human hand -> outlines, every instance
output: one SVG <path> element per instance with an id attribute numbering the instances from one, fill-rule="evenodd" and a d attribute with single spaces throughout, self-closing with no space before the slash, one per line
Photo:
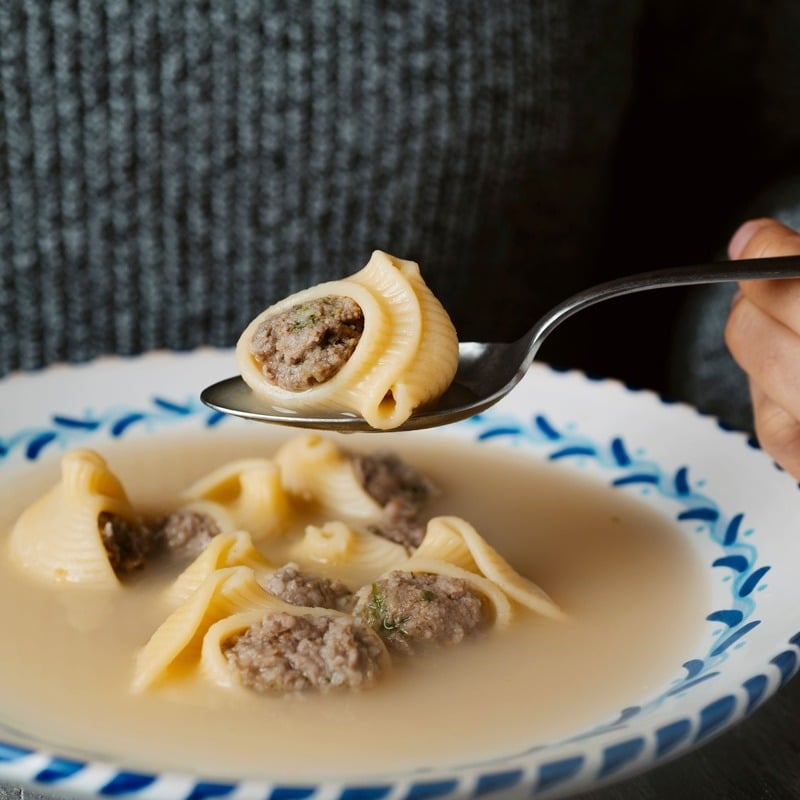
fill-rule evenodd
<path id="1" fill-rule="evenodd" d="M 727 320 L 725 336 L 731 354 L 748 376 L 754 414 L 755 432 L 761 446 L 776 462 L 800 481 L 800 279 L 742 281 Z M 755 219 L 744 223 L 731 238 L 727 252 L 732 259 L 800 255 L 800 233 L 772 219 Z"/>

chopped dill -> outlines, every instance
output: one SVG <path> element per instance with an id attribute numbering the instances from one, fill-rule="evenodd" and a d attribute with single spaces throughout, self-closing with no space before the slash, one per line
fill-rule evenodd
<path id="1" fill-rule="evenodd" d="M 388 633 L 404 633 L 403 627 L 406 620 L 402 618 L 394 618 L 387 607 L 386 603 L 379 591 L 377 584 L 373 582 L 371 590 L 371 598 L 367 605 L 371 620 L 378 623 L 380 631 Z"/>
<path id="2" fill-rule="evenodd" d="M 306 305 L 300 305 L 294 309 L 297 315 L 296 319 L 294 319 L 291 325 L 290 330 L 294 332 L 302 330 L 317 324 L 319 320 L 318 316 Z"/>

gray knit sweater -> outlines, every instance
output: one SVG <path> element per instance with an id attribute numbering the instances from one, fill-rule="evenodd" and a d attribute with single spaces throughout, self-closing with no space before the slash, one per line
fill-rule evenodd
<path id="1" fill-rule="evenodd" d="M 260 308 L 299 288 L 356 271 L 377 247 L 420 262 L 427 281 L 451 311 L 462 338 L 508 338 L 524 331 L 539 311 L 589 282 L 612 274 L 712 256 L 753 192 L 790 161 L 800 140 L 800 112 L 783 113 L 798 83 L 792 35 L 800 26 L 800 14 L 792 0 L 736 4 L 625 0 L 430 1 L 314 0 L 304 3 L 198 0 L 3 0 L 0 4 L 0 373 L 107 353 L 228 344 Z M 668 320 L 665 304 L 636 304 L 589 319 L 553 347 L 553 359 L 638 380 L 635 363 L 663 363 L 669 332 L 643 333 L 645 322 Z M 736 180 L 729 179 L 730 158 L 747 150 L 747 163 Z M 624 340 L 598 347 L 597 326 Z M 682 349 L 678 375 L 697 375 Z M 709 392 L 694 381 L 691 398 L 702 404 Z M 652 369 L 639 380 L 663 388 Z M 707 336 L 719 343 L 719 323 Z M 670 199 L 680 189 L 681 209 Z"/>

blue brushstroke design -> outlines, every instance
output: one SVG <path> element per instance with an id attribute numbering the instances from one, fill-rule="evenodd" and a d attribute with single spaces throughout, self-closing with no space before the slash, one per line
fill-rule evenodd
<path id="1" fill-rule="evenodd" d="M 112 436 L 116 438 L 123 436 L 132 425 L 146 419 L 146 415 L 138 412 L 134 412 L 126 415 L 115 421 L 111 426 L 110 431 Z"/>
<path id="2" fill-rule="evenodd" d="M 627 475 L 627 476 L 613 480 L 611 485 L 618 487 L 622 487 L 635 484 L 645 484 L 657 486 L 660 482 L 660 478 L 658 475 L 650 474 L 643 474 L 639 474 Z"/>
<path id="3" fill-rule="evenodd" d="M 534 418 L 534 425 L 537 431 L 544 435 L 547 440 L 555 441 L 561 438 L 561 434 L 557 430 L 547 419 L 544 415 L 536 415 Z"/>
<path id="4" fill-rule="evenodd" d="M 733 516 L 726 528 L 722 543 L 724 547 L 729 547 L 735 544 L 737 540 L 742 522 L 744 518 L 743 514 L 740 513 Z"/>
<path id="5" fill-rule="evenodd" d="M 289 786 L 278 786 L 273 788 L 269 795 L 269 800 L 306 800 L 311 797 L 316 793 L 316 787 L 312 786 Z"/>
<path id="6" fill-rule="evenodd" d="M 519 784 L 524 774 L 522 770 L 516 769 L 507 771 L 494 773 L 490 773 L 480 776 L 476 784 L 475 795 L 477 797 L 498 791 L 502 791 L 510 789 Z"/>
<path id="7" fill-rule="evenodd" d="M 623 730 L 635 719 L 660 706 L 669 697 L 713 680 L 719 673 L 718 666 L 734 645 L 742 644 L 747 633 L 761 623 L 752 617 L 757 607 L 753 597 L 771 566 L 760 563 L 757 548 L 741 536 L 745 521 L 744 513 L 726 514 L 715 501 L 691 485 L 689 465 L 669 473 L 630 447 L 622 435 L 616 434 L 601 443 L 581 434 L 573 423 L 555 425 L 547 414 L 537 413 L 523 425 L 516 416 L 499 414 L 493 411 L 462 423 L 479 440 L 507 438 L 511 447 L 526 446 L 538 449 L 549 461 L 574 457 L 577 468 L 593 467 L 608 471 L 609 483 L 623 491 L 627 487 L 648 486 L 656 490 L 661 499 L 676 504 L 677 521 L 706 523 L 702 533 L 722 550 L 711 566 L 730 569 L 734 574 L 729 579 L 730 607 L 711 612 L 706 619 L 726 627 L 714 637 L 706 656 L 684 662 L 685 676 L 641 707 L 626 707 L 611 721 L 581 734 L 582 739 Z M 150 399 L 150 406 L 108 409 L 100 414 L 89 410 L 82 416 L 55 414 L 47 426 L 19 431 L 0 440 L 0 462 L 18 450 L 33 462 L 56 446 L 62 449 L 104 432 L 116 439 L 125 436 L 129 430 L 145 428 L 148 432 L 187 419 L 212 428 L 228 417 L 204 406 L 198 398 L 178 399 L 158 395 Z M 638 736 L 604 748 L 601 775 L 616 774 L 645 756 L 645 740 Z M 586 764 L 582 752 L 569 759 L 555 759 L 540 766 L 535 791 L 542 791 L 578 776 Z M 699 741 L 727 724 L 736 714 L 736 698 L 730 694 L 704 707 L 697 718 Z M 653 731 L 656 758 L 664 757 L 689 739 L 693 720 L 681 719 Z M 120 771 L 98 791 L 109 796 L 145 793 L 157 780 L 156 776 Z M 475 786 L 479 794 L 513 788 L 527 780 L 521 769 L 489 771 L 479 777 Z M 79 773 L 86 764 L 69 759 L 54 758 L 31 776 L 51 786 Z M 419 781 L 408 787 L 407 800 L 426 800 L 459 791 L 457 779 Z M 343 786 L 339 800 L 382 800 L 394 790 L 394 785 Z M 270 800 L 308 800 L 321 788 L 316 786 L 272 786 L 264 796 Z M 185 800 L 202 800 L 234 793 L 238 785 L 198 781 Z M 766 675 L 755 675 L 743 683 L 748 709 L 754 708 L 770 689 Z M 779 652 L 770 663 L 780 672 L 782 684 L 797 672 L 799 655 L 795 649 Z M 0 761 L 12 762 L 26 758 L 34 751 L 0 743 Z M 545 751 L 559 742 L 531 747 L 526 753 Z M 791 647 L 800 648 L 800 631 L 790 641 Z M 502 764 L 517 754 L 483 762 Z"/>
<path id="8" fill-rule="evenodd" d="M 27 444 L 26 451 L 26 459 L 33 461 L 37 460 L 46 446 L 51 443 L 57 440 L 57 434 L 52 431 L 47 431 L 38 435 Z"/>
<path id="9" fill-rule="evenodd" d="M 92 419 L 77 419 L 70 417 L 59 415 L 53 415 L 52 420 L 55 425 L 70 428 L 80 429 L 88 431 L 96 431 L 101 425 L 100 421 Z"/>
<path id="10" fill-rule="evenodd" d="M 517 428 L 510 428 L 492 428 L 482 432 L 476 437 L 480 441 L 486 441 L 492 439 L 520 435 L 521 429 Z"/>
<path id="11" fill-rule="evenodd" d="M 720 729 L 724 727 L 733 716 L 736 709 L 736 698 L 732 695 L 727 695 L 717 700 L 700 710 L 700 724 L 694 741 L 698 742 L 708 737 Z"/>
<path id="12" fill-rule="evenodd" d="M 682 666 L 687 671 L 686 680 L 690 680 L 700 673 L 705 666 L 705 661 L 698 659 L 694 659 L 684 663 Z"/>
<path id="13" fill-rule="evenodd" d="M 406 795 L 407 800 L 431 800 L 454 793 L 458 787 L 458 782 L 454 780 L 420 782 L 412 784 Z"/>
<path id="14" fill-rule="evenodd" d="M 630 465 L 631 459 L 628 453 L 624 442 L 621 437 L 614 437 L 611 442 L 610 448 L 612 456 L 618 466 L 623 467 Z"/>
<path id="15" fill-rule="evenodd" d="M 644 750 L 645 746 L 645 740 L 641 736 L 633 739 L 612 745 L 603 750 L 602 760 L 602 764 L 597 776 L 602 779 L 614 774 L 619 771 L 625 766 L 635 761 Z"/>
<path id="16" fill-rule="evenodd" d="M 764 696 L 768 686 L 768 681 L 767 676 L 760 674 L 745 681 L 742 685 L 748 696 L 747 709 L 747 713 L 751 713 L 755 708 Z"/>
<path id="17" fill-rule="evenodd" d="M 339 795 L 340 800 L 381 800 L 391 793 L 393 787 L 390 785 L 377 785 L 375 786 L 356 786 L 346 787 Z"/>
<path id="18" fill-rule="evenodd" d="M 704 508 L 692 508 L 680 513 L 677 518 L 682 521 L 692 521 L 715 522 L 719 519 L 719 513 L 718 509 L 710 507 Z"/>
<path id="19" fill-rule="evenodd" d="M 577 776 L 586 761 L 583 755 L 572 757 L 549 762 L 541 765 L 539 769 L 538 776 L 535 786 L 535 793 L 542 793 L 568 781 Z"/>
<path id="20" fill-rule="evenodd" d="M 35 775 L 35 780 L 42 783 L 51 783 L 70 778 L 85 769 L 85 765 L 81 762 L 73 760 L 61 758 L 52 758 L 44 768 Z"/>
<path id="21" fill-rule="evenodd" d="M 159 396 L 154 396 L 152 401 L 154 405 L 167 411 L 178 415 L 185 416 L 190 415 L 193 410 L 190 405 L 180 404 Z"/>
<path id="22" fill-rule="evenodd" d="M 798 668 L 798 656 L 794 651 L 788 650 L 775 656 L 770 662 L 778 668 L 781 674 L 781 678 L 780 685 L 783 686 L 794 676 Z"/>
<path id="23" fill-rule="evenodd" d="M 712 567 L 727 567 L 741 573 L 746 571 L 751 566 L 745 556 L 738 554 L 734 554 L 715 559 L 712 563 Z"/>
<path id="24" fill-rule="evenodd" d="M 196 783 L 189 794 L 187 795 L 185 800 L 210 800 L 214 798 L 226 797 L 234 792 L 236 788 L 236 784 L 229 784 L 200 781 Z"/>
<path id="25" fill-rule="evenodd" d="M 675 490 L 679 496 L 686 496 L 690 494 L 691 490 L 688 478 L 688 468 L 684 466 L 677 470 L 674 480 Z"/>
<path id="26" fill-rule="evenodd" d="M 656 740 L 656 753 L 658 757 L 663 757 L 675 750 L 679 745 L 687 740 L 691 732 L 691 722 L 687 719 L 681 719 L 657 729 L 655 734 Z"/>
<path id="27" fill-rule="evenodd" d="M 596 455 L 595 451 L 592 447 L 584 446 L 570 446 L 554 452 L 549 455 L 549 459 L 553 461 L 568 458 L 592 456 Z"/>
<path id="28" fill-rule="evenodd" d="M 152 785 L 156 780 L 155 776 L 139 773 L 120 771 L 100 789 L 100 794 L 104 796 L 117 797 L 124 795 L 141 791 Z"/>
<path id="29" fill-rule="evenodd" d="M 770 570 L 770 566 L 763 566 L 753 571 L 741 585 L 738 592 L 740 597 L 746 597 L 752 593 L 766 573 Z"/>
<path id="30" fill-rule="evenodd" d="M 730 647 L 737 642 L 749 632 L 760 624 L 760 620 L 754 620 L 740 627 L 728 637 L 717 644 L 711 652 L 712 657 L 722 654 Z"/>
<path id="31" fill-rule="evenodd" d="M 708 621 L 724 623 L 729 628 L 733 628 L 741 623 L 744 617 L 744 615 L 742 611 L 738 609 L 727 609 L 713 612 L 706 617 Z"/>

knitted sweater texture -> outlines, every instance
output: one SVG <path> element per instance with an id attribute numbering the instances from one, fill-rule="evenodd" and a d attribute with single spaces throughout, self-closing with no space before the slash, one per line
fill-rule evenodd
<path id="1" fill-rule="evenodd" d="M 664 199 L 642 176 L 642 164 L 681 162 L 658 125 L 636 129 L 635 111 L 667 108 L 661 102 L 693 102 L 716 81 L 732 92 L 722 69 L 699 79 L 691 52 L 673 53 L 669 41 L 689 31 L 689 48 L 711 30 L 712 13 L 687 28 L 694 4 L 646 4 L 644 0 L 399 2 L 316 0 L 306 3 L 193 0 L 10 0 L 0 3 L 0 373 L 111 353 L 232 344 L 247 321 L 266 305 L 305 286 L 357 271 L 376 247 L 420 262 L 426 279 L 452 313 L 462 338 L 508 338 L 524 331 L 538 312 L 594 278 L 644 266 L 631 254 L 645 239 L 626 231 L 626 213 L 655 228 Z M 668 80 L 654 67 L 644 88 L 638 71 L 654 54 L 640 43 L 653 26 L 667 29 Z M 651 258 L 696 257 L 720 242 L 722 226 Z M 754 0 L 728 25 L 764 40 L 766 22 L 753 28 Z M 783 126 L 780 156 L 793 151 L 796 142 Z M 732 37 L 729 52 L 737 57 L 751 45 Z M 735 208 L 728 196 L 725 216 Z"/>

